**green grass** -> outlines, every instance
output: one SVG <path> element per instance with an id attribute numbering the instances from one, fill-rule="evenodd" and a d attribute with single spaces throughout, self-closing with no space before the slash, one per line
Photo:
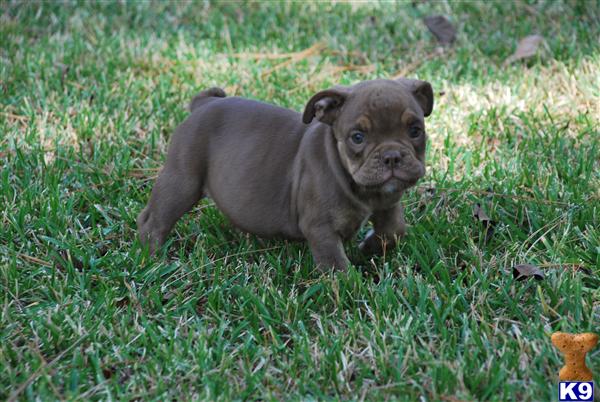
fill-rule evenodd
<path id="1" fill-rule="evenodd" d="M 556 400 L 557 374 L 563 359 L 548 340 L 552 331 L 600 332 L 600 79 L 600 6 L 595 1 L 373 3 L 369 4 L 235 3 L 22 3 L 2 1 L 0 9 L 0 401 L 12 396 L 24 400 L 232 399 L 507 400 Z M 314 270 L 306 244 L 261 239 L 235 231 L 209 200 L 179 222 L 163 252 L 150 259 L 136 242 L 135 219 L 147 199 L 173 129 L 186 117 L 186 104 L 198 90 L 217 84 L 230 92 L 300 110 L 313 92 L 331 85 L 403 73 L 431 81 L 438 96 L 429 124 L 428 177 L 404 199 L 410 231 L 399 247 L 372 261 L 360 256 L 355 242 L 346 246 L 355 267 L 347 274 L 322 274 Z M 440 50 L 420 19 L 441 12 L 459 28 L 454 47 Z M 536 32 L 546 39 L 536 57 L 504 66 L 520 38 Z M 285 59 L 252 58 L 238 53 L 278 54 L 305 50 L 319 41 L 326 46 L 322 51 L 284 66 Z M 514 281 L 511 266 L 525 262 L 540 265 L 547 277 L 542 281 Z M 471 210 L 478 202 L 497 224 L 489 242 Z M 600 347 L 588 356 L 588 364 L 600 378 Z M 369 66 L 357 71 L 337 71 L 334 66 Z"/>

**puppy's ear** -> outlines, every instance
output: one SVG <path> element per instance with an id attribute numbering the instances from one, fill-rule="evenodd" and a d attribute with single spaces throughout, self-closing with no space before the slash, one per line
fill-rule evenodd
<path id="1" fill-rule="evenodd" d="M 434 97 L 432 88 L 429 82 L 413 79 L 404 78 L 400 78 L 396 80 L 404 85 L 408 89 L 413 93 L 413 95 L 421 107 L 424 113 L 425 118 L 430 115 L 433 109 L 434 101 Z"/>
<path id="2" fill-rule="evenodd" d="M 305 108 L 303 115 L 303 122 L 308 125 L 315 117 L 322 122 L 331 125 L 337 117 L 341 108 L 347 97 L 348 93 L 347 89 L 342 87 L 336 87 L 319 92 L 310 99 Z"/>

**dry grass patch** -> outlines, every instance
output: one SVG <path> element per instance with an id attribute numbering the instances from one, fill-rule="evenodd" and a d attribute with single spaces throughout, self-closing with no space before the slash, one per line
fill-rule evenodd
<path id="1" fill-rule="evenodd" d="M 469 147 L 481 142 L 481 136 L 475 131 L 473 136 L 469 132 L 472 117 L 481 114 L 486 115 L 490 110 L 510 118 L 517 125 L 521 125 L 519 114 L 524 113 L 538 115 L 548 114 L 557 121 L 570 123 L 565 130 L 565 134 L 575 137 L 582 130 L 576 119 L 582 115 L 586 115 L 598 124 L 600 113 L 600 79 L 598 75 L 600 68 L 600 59 L 587 58 L 575 66 L 570 66 L 562 62 L 552 61 L 549 65 L 526 69 L 512 76 L 512 82 L 505 82 L 498 79 L 490 79 L 483 83 L 466 83 L 457 85 L 447 82 L 442 85 L 445 96 L 438 97 L 437 108 L 430 122 L 428 133 L 431 139 L 430 143 L 434 149 L 443 148 L 445 136 L 450 135 L 455 143 Z M 503 130 L 502 120 L 498 119 L 499 130 Z"/>

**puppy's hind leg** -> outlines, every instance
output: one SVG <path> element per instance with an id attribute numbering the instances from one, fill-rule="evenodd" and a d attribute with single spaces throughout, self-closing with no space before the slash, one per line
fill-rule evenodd
<path id="1" fill-rule="evenodd" d="M 203 195 L 203 187 L 202 178 L 197 174 L 183 173 L 171 167 L 167 164 L 159 176 L 152 191 L 151 197 L 145 209 L 139 214 L 137 221 L 138 233 L 142 244 L 149 244 L 150 252 L 154 253 L 156 249 L 164 244 L 167 236 L 179 218 L 191 209 Z"/>
<path id="2" fill-rule="evenodd" d="M 158 178 L 152 191 L 151 198 L 146 207 L 137 218 L 137 225 L 140 239 L 143 244 L 149 243 L 151 253 L 163 244 L 167 236 L 179 218 L 193 207 L 203 195 L 206 155 L 206 134 L 199 128 L 205 124 L 200 124 L 198 118 L 203 116 L 197 114 L 209 103 L 226 96 L 225 92 L 219 88 L 211 88 L 198 94 L 190 104 L 191 116 L 177 128 L 171 140 L 166 163 Z"/>

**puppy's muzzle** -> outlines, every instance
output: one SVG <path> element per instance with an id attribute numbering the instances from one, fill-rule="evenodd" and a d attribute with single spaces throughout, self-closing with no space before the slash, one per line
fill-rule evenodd
<path id="1" fill-rule="evenodd" d="M 416 183 L 425 173 L 424 165 L 408 151 L 400 149 L 385 150 L 381 155 L 381 162 L 390 176 L 397 178 L 410 184 Z"/>
<path id="2" fill-rule="evenodd" d="M 383 163 L 388 169 L 392 170 L 396 168 L 396 166 L 400 164 L 402 157 L 402 155 L 400 151 L 396 150 L 388 150 L 383 153 L 382 158 Z"/>

